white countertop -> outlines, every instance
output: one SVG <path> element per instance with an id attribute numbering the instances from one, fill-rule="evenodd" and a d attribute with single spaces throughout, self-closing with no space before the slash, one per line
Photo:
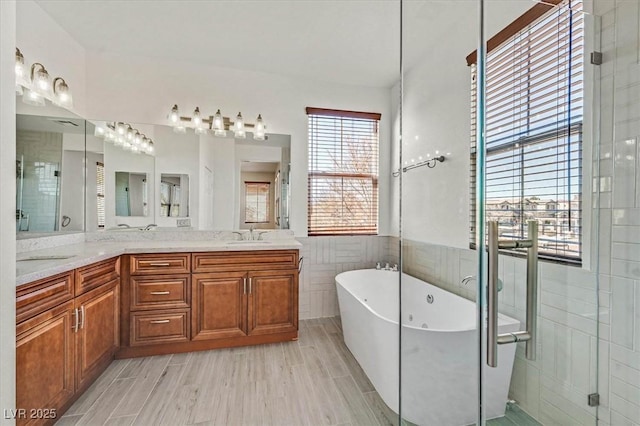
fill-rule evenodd
<path id="1" fill-rule="evenodd" d="M 18 254 L 16 265 L 16 286 L 44 278 L 124 254 L 139 253 L 203 252 L 210 251 L 243 251 L 301 249 L 303 245 L 294 239 L 276 239 L 261 241 L 226 241 L 222 240 L 206 241 L 152 241 L 86 242 L 61 246 L 42 250 L 36 250 Z M 71 256 L 65 259 L 27 260 L 20 259 L 38 258 L 47 256 Z"/>

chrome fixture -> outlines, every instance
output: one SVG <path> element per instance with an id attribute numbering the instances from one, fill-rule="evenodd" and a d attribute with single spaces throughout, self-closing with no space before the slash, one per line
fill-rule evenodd
<path id="1" fill-rule="evenodd" d="M 425 160 L 420 157 L 419 158 L 420 161 L 416 163 L 414 159 L 411 160 L 411 164 L 405 161 L 405 166 L 391 174 L 395 177 L 398 177 L 401 172 L 406 172 L 413 169 L 425 166 L 429 168 L 433 168 L 440 162 L 445 162 L 445 155 L 439 155 L 439 156 Z"/>
<path id="2" fill-rule="evenodd" d="M 381 262 L 376 262 L 376 270 L 381 270 L 382 268 Z"/>
<path id="3" fill-rule="evenodd" d="M 147 226 L 142 229 L 145 231 L 149 231 L 154 229 L 158 227 L 158 225 L 156 224 L 148 224 Z"/>
<path id="4" fill-rule="evenodd" d="M 110 123 L 98 124 L 95 125 L 94 135 L 99 138 L 103 138 L 105 142 L 111 142 L 114 146 L 119 147 L 126 151 L 134 153 L 143 153 L 149 155 L 154 155 L 155 149 L 153 141 L 144 134 L 140 132 L 129 124 L 121 122 L 108 122 Z"/>
<path id="5" fill-rule="evenodd" d="M 123 223 L 119 224 L 118 223 L 117 227 L 125 228 L 129 229 L 127 228 L 130 228 L 130 225 Z"/>
<path id="6" fill-rule="evenodd" d="M 61 77 L 57 77 L 52 80 L 47 70 L 42 64 L 37 62 L 32 64 L 28 74 L 24 57 L 20 50 L 16 47 L 15 60 L 15 86 L 17 94 L 23 96 L 23 102 L 30 105 L 37 106 L 45 106 L 45 99 L 47 99 L 55 105 L 70 109 L 73 105 L 72 94 L 65 80 Z"/>
<path id="7" fill-rule="evenodd" d="M 240 239 L 240 240 L 244 240 L 244 236 L 242 232 L 236 231 L 232 231 L 233 234 L 235 234 L 239 235 Z"/>
<path id="8" fill-rule="evenodd" d="M 266 126 L 260 113 L 258 116 L 255 124 L 246 123 L 240 111 L 236 116 L 235 121 L 231 121 L 229 117 L 223 117 L 219 108 L 216 113 L 205 118 L 200 111 L 199 107 L 195 108 L 191 116 L 182 116 L 176 103 L 171 109 L 168 117 L 169 123 L 175 132 L 180 133 L 186 132 L 187 127 L 193 128 L 196 134 L 208 134 L 212 133 L 214 136 L 227 137 L 227 131 L 233 131 L 235 138 L 246 138 L 246 128 L 253 128 L 253 139 L 258 140 L 266 140 L 267 136 L 265 134 Z"/>
<path id="9" fill-rule="evenodd" d="M 391 269 L 392 271 L 397 272 L 398 272 L 399 268 L 398 270 L 398 265 L 396 264 L 394 264 Z"/>
<path id="10" fill-rule="evenodd" d="M 466 276 L 461 280 L 461 284 L 465 285 L 465 286 L 471 281 L 476 281 L 476 276 Z M 502 280 L 498 278 L 498 292 L 502 291 L 503 287 L 503 282 Z"/>
<path id="11" fill-rule="evenodd" d="M 497 345 L 520 342 L 526 342 L 526 359 L 535 360 L 536 356 L 536 332 L 538 265 L 538 222 L 532 219 L 528 223 L 528 240 L 498 240 L 498 221 L 488 221 L 488 284 L 487 307 L 488 311 L 487 352 L 487 365 L 491 367 L 497 367 Z M 526 331 L 521 331 L 498 334 L 498 253 L 499 249 L 513 249 L 515 248 L 527 248 L 527 282 L 526 287 L 527 291 L 526 308 Z"/>

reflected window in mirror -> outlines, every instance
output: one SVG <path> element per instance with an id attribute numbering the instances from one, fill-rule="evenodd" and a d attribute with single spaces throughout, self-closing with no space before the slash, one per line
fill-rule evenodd
<path id="1" fill-rule="evenodd" d="M 115 194 L 116 216 L 128 217 L 129 216 L 148 216 L 148 192 L 147 177 L 146 173 L 120 172 L 115 172 Z"/>
<path id="2" fill-rule="evenodd" d="M 160 217 L 189 217 L 189 176 L 185 174 L 161 174 L 160 189 Z"/>
<path id="3" fill-rule="evenodd" d="M 106 215 L 105 208 L 105 191 L 104 168 L 104 163 L 100 162 L 96 162 L 96 178 L 97 200 L 97 224 L 98 228 L 104 228 L 105 226 Z"/>
<path id="4" fill-rule="evenodd" d="M 249 182 L 245 181 L 245 223 L 270 223 L 270 210 L 271 182 Z"/>

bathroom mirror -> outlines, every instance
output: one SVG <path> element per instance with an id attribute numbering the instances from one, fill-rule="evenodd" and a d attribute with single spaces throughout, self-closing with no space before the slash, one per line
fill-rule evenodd
<path id="1" fill-rule="evenodd" d="M 189 175 L 185 174 L 170 174 L 162 173 L 160 179 L 160 194 L 159 217 L 189 217 Z"/>
<path id="2" fill-rule="evenodd" d="M 61 108 L 50 105 L 43 107 L 32 107 L 18 102 L 16 120 L 16 230 L 19 238 L 29 238 L 35 235 L 40 236 L 44 233 L 79 232 L 85 230 L 84 217 L 84 204 L 85 190 L 83 182 L 85 154 L 85 120 Z"/>
<path id="3" fill-rule="evenodd" d="M 117 171 L 115 173 L 115 198 L 116 216 L 124 217 L 137 216 L 148 216 L 148 181 L 146 173 L 140 173 Z"/>

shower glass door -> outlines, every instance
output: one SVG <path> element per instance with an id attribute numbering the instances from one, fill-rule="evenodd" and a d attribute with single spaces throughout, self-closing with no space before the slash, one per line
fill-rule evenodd
<path id="1" fill-rule="evenodd" d="M 557 0 L 541 2 L 485 1 L 471 2 L 402 2 L 402 81 L 400 85 L 398 167 L 394 183 L 401 199 L 398 212 L 402 273 L 400 281 L 400 416 L 406 424 L 436 425 L 507 424 L 596 424 L 597 412 L 599 348 L 598 285 L 599 190 L 592 183 L 598 174 L 599 109 L 597 104 L 600 69 L 590 62 L 590 52 L 598 49 L 599 20 L 579 0 Z"/>

